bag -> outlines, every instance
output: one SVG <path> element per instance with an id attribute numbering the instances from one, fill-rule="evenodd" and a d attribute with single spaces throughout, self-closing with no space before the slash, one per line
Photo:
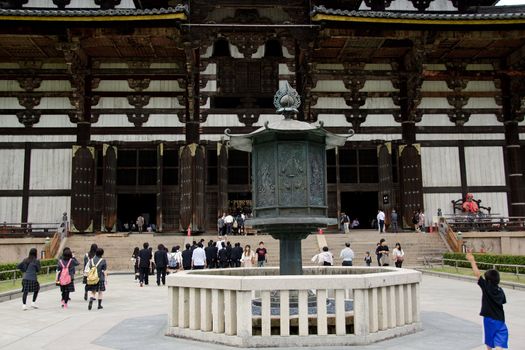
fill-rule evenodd
<path id="1" fill-rule="evenodd" d="M 233 223 L 233 228 L 236 228 L 234 229 L 238 228 L 238 222 L 235 220 Z"/>
<path id="2" fill-rule="evenodd" d="M 62 260 L 59 261 L 62 268 L 61 272 L 60 273 L 59 283 L 61 286 L 65 286 L 70 284 L 73 281 L 69 272 L 69 267 L 71 262 L 71 258 L 65 266 L 64 265 Z"/>
<path id="3" fill-rule="evenodd" d="M 404 260 L 404 256 L 397 256 L 396 261 L 399 262 L 403 262 Z"/>
<path id="4" fill-rule="evenodd" d="M 176 253 L 171 253 L 169 257 L 168 266 L 173 269 L 178 269 L 179 267 L 179 265 L 176 258 Z"/>
<path id="5" fill-rule="evenodd" d="M 413 224 L 417 224 L 419 221 L 419 214 L 418 214 L 414 215 L 414 216 L 412 220 Z"/>
<path id="6" fill-rule="evenodd" d="M 99 260 L 96 265 L 93 265 L 93 260 L 92 258 L 87 266 L 91 265 L 90 269 L 87 275 L 87 285 L 96 285 L 99 283 L 100 279 L 98 273 L 98 266 L 102 260 L 102 259 Z"/>

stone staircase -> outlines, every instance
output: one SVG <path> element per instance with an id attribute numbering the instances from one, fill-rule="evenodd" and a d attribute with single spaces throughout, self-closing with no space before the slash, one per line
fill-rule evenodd
<path id="1" fill-rule="evenodd" d="M 375 263 L 374 251 L 377 243 L 381 237 L 386 239 L 391 250 L 396 242 L 401 243 L 406 255 L 404 266 L 414 267 L 423 265 L 422 260 L 424 256 L 439 256 L 448 249 L 437 233 L 419 233 L 411 232 L 394 234 L 388 233 L 379 235 L 378 231 L 366 230 L 356 230 L 347 235 L 333 231 L 328 231 L 323 236 L 328 246 L 334 255 L 336 265 L 341 265 L 339 254 L 345 242 L 349 241 L 355 253 L 355 265 L 364 265 L 363 257 L 366 251 L 370 251 Z M 153 234 L 149 233 L 129 235 L 123 234 L 74 235 L 68 238 L 66 245 L 72 249 L 76 257 L 82 260 L 85 253 L 94 242 L 105 250 L 105 257 L 108 262 L 109 269 L 113 271 L 132 271 L 131 257 L 134 247 L 142 248 L 143 242 L 148 242 L 155 252 L 159 243 L 170 248 L 176 245 L 183 247 L 185 243 L 195 240 L 205 239 L 206 244 L 210 239 L 217 240 L 217 235 L 199 235 L 188 237 L 178 234 Z M 228 235 L 228 239 L 232 244 L 239 242 L 243 247 L 249 243 L 254 251 L 257 247 L 259 242 L 263 240 L 268 252 L 268 266 L 279 266 L 279 242 L 268 235 L 258 234 L 259 235 L 236 236 Z M 323 240 L 319 244 L 317 234 L 312 234 L 302 241 L 302 257 L 304 266 L 312 266 L 311 258 L 320 251 Z"/>

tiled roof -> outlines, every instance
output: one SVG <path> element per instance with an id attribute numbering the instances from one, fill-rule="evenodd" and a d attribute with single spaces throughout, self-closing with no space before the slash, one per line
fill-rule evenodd
<path id="1" fill-rule="evenodd" d="M 497 11 L 493 12 L 471 13 L 449 12 L 419 12 L 381 11 L 373 11 L 359 10 L 361 11 L 349 10 L 333 9 L 322 6 L 314 6 L 311 15 L 314 16 L 319 14 L 322 15 L 341 16 L 342 17 L 375 18 L 409 20 L 483 20 L 502 20 L 525 19 L 525 12 L 523 7 L 516 7 L 516 12 L 503 12 Z"/>
<path id="2" fill-rule="evenodd" d="M 174 7 L 155 9 L 111 9 L 107 10 L 95 9 L 68 9 L 64 10 L 52 9 L 38 9 L 34 8 L 14 9 L 0 9 L 0 16 L 27 17 L 29 16 L 34 17 L 112 17 L 117 16 L 121 17 L 130 16 L 153 16 L 157 15 L 184 14 L 188 14 L 188 7 L 180 4 Z"/>

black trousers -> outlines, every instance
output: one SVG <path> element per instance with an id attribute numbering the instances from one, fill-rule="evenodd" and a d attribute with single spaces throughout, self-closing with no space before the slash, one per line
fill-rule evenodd
<path id="1" fill-rule="evenodd" d="M 162 284 L 165 285 L 166 275 L 166 271 L 167 271 L 166 267 L 160 267 L 162 268 L 157 267 L 156 270 L 156 281 L 157 285 L 160 285 L 161 280 L 162 282 Z"/>
<path id="2" fill-rule="evenodd" d="M 148 285 L 149 281 L 149 267 L 140 267 L 139 270 L 139 279 L 140 283 L 144 283 L 144 284 Z"/>
<path id="3" fill-rule="evenodd" d="M 401 268 L 402 267 L 402 263 L 404 262 L 400 261 L 395 261 L 395 265 L 397 268 Z"/>
<path id="4" fill-rule="evenodd" d="M 343 261 L 342 264 L 342 266 L 353 266 L 353 262 L 351 261 Z"/>

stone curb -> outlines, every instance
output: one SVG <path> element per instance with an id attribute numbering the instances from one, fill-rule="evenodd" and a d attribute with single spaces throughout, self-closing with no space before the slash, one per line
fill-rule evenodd
<path id="1" fill-rule="evenodd" d="M 453 274 L 444 272 L 430 271 L 424 269 L 418 268 L 417 270 L 426 275 L 454 279 L 459 280 L 476 282 L 476 278 L 472 276 L 466 276 Z M 525 284 L 521 284 L 512 282 L 505 281 L 501 281 L 500 286 L 516 290 L 525 291 Z"/>
<path id="2" fill-rule="evenodd" d="M 0 293 L 0 303 L 11 300 L 20 298 L 22 297 L 22 293 L 20 289 L 8 291 L 6 292 Z M 40 286 L 40 291 L 45 291 L 50 290 L 53 288 L 58 288 L 53 281 L 48 283 L 42 284 Z M 112 275 L 125 275 L 129 274 L 130 275 L 134 273 L 127 271 L 116 271 L 109 274 Z M 82 276 L 78 275 L 74 277 L 75 283 L 80 283 L 81 286 Z"/>

